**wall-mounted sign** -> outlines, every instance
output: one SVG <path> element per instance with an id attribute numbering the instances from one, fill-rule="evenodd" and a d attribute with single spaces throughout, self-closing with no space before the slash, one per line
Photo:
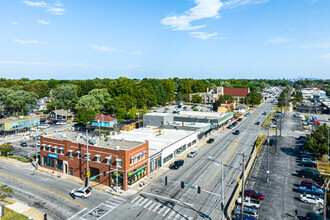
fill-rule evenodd
<path id="1" fill-rule="evenodd" d="M 58 159 L 58 155 L 53 154 L 49 153 L 48 152 L 48 157 L 54 158 Z"/>

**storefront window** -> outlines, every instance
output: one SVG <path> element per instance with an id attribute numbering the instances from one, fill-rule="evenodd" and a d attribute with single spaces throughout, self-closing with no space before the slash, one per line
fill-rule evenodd
<path id="1" fill-rule="evenodd" d="M 122 167 L 122 159 L 117 159 L 116 162 L 118 163 L 118 167 Z"/>
<path id="2" fill-rule="evenodd" d="M 122 173 L 112 172 L 111 175 L 111 184 L 114 186 L 116 186 L 117 176 L 118 174 L 118 184 L 120 187 L 123 183 L 123 175 Z"/>
<path id="3" fill-rule="evenodd" d="M 131 185 L 143 177 L 146 176 L 147 172 L 147 165 L 146 163 L 141 166 L 131 171 L 127 174 L 127 177 L 128 185 Z"/>
<path id="4" fill-rule="evenodd" d="M 164 164 L 169 161 L 173 158 L 173 154 L 171 154 L 169 155 L 163 159 L 163 164 Z"/>
<path id="5" fill-rule="evenodd" d="M 61 170 L 63 170 L 63 160 L 56 159 L 56 169 Z"/>
<path id="6" fill-rule="evenodd" d="M 50 157 L 43 156 L 43 166 L 50 167 L 50 168 L 54 168 L 54 158 L 50 158 Z"/>

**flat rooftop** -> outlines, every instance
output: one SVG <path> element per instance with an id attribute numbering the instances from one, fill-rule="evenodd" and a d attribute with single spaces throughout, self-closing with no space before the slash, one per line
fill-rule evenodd
<path id="1" fill-rule="evenodd" d="M 201 118 L 218 119 L 219 119 L 231 113 L 214 112 L 209 112 L 191 111 L 180 111 L 180 113 L 179 114 L 175 114 L 174 116 L 181 117 Z"/>
<path id="2" fill-rule="evenodd" d="M 8 123 L 17 121 L 21 121 L 33 119 L 39 118 L 39 116 L 26 116 L 22 118 L 16 117 L 11 117 L 0 120 L 0 123 Z"/>
<path id="3" fill-rule="evenodd" d="M 138 146 L 139 146 L 145 142 L 144 140 L 140 141 L 139 141 L 132 139 L 131 140 L 117 139 L 116 140 L 108 138 L 108 141 L 105 141 L 105 139 L 103 136 L 100 141 L 100 139 L 96 137 L 94 138 L 90 136 L 88 136 L 88 140 L 95 139 L 97 144 L 93 145 L 90 144 L 88 145 L 93 146 L 111 149 L 115 150 L 118 146 L 119 146 L 121 150 L 129 150 Z M 45 138 L 50 138 L 58 140 L 66 140 L 70 141 L 74 143 L 78 143 L 86 145 L 87 144 L 86 137 L 86 133 L 68 132 L 62 132 L 54 134 L 44 135 Z"/>
<path id="4" fill-rule="evenodd" d="M 164 148 L 171 144 L 184 138 L 195 133 L 195 131 L 191 131 L 172 129 L 165 129 L 154 127 L 145 127 L 147 128 L 143 128 L 135 129 L 131 131 L 122 131 L 118 134 L 111 136 L 111 140 L 119 140 L 121 139 L 138 141 L 142 142 L 149 141 L 149 156 L 155 155 L 155 154 L 159 152 Z"/>

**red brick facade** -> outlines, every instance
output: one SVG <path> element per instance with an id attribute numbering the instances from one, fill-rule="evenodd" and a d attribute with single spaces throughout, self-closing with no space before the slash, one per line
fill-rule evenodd
<path id="1" fill-rule="evenodd" d="M 123 190 L 127 190 L 128 185 L 132 184 L 143 177 L 149 175 L 148 148 L 148 141 L 128 150 L 116 150 L 105 147 L 95 146 L 89 146 L 88 151 L 91 156 L 89 163 L 91 177 L 97 174 L 101 174 L 96 181 L 102 184 L 109 186 L 116 185 L 116 172 L 107 173 L 105 177 L 103 176 L 103 172 L 114 171 L 116 168 L 116 157 L 122 160 L 122 167 L 118 166 L 119 180 L 119 185 L 123 185 Z M 72 142 L 68 140 L 57 140 L 41 136 L 40 141 L 40 165 L 42 166 L 84 179 L 87 177 L 86 170 L 87 172 L 87 161 L 86 157 L 87 149 L 87 145 Z M 112 156 L 110 161 L 108 160 L 109 156 Z M 79 157 L 78 152 L 80 151 L 81 156 Z M 99 155 L 100 160 L 95 155 Z M 107 165 L 109 161 L 111 165 Z"/>

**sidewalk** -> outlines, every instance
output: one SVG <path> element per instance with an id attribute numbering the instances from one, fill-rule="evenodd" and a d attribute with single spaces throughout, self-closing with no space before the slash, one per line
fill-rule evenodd
<path id="1" fill-rule="evenodd" d="M 5 207 L 14 211 L 20 214 L 27 216 L 29 219 L 40 220 L 44 219 L 44 214 L 43 214 L 37 210 L 19 202 L 11 198 L 7 198 L 6 201 L 10 202 L 7 204 L 5 204 Z"/>

